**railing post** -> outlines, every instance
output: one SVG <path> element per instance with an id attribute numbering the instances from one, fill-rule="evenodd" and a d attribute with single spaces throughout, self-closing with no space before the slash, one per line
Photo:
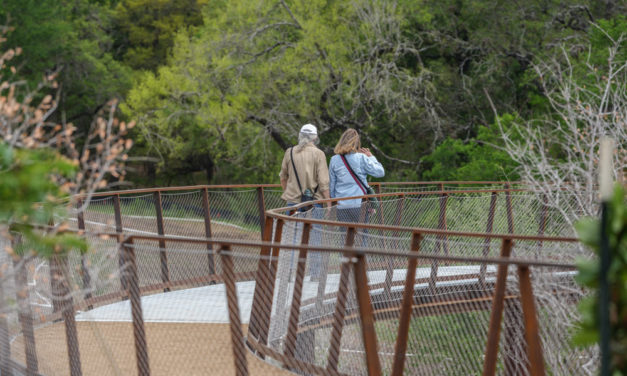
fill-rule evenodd
<path id="1" fill-rule="evenodd" d="M 11 344 L 9 334 L 7 315 L 3 314 L 0 314 L 0 375 L 13 375 L 10 361 L 11 355 Z M 7 264 L 2 263 L 0 266 L 0 312 L 4 312 L 5 310 L 6 299 L 4 287 L 5 271 L 10 269 Z"/>
<path id="2" fill-rule="evenodd" d="M 49 267 L 50 287 L 52 292 L 56 291 L 59 287 L 57 286 L 58 280 L 54 278 L 53 277 L 52 273 L 52 269 L 53 268 Z M 61 310 L 60 303 L 57 299 L 52 299 L 52 305 L 53 313 L 57 313 Z M 50 218 L 48 224 L 51 228 L 55 228 L 54 218 Z"/>
<path id="3" fill-rule="evenodd" d="M 446 209 L 448 197 L 447 193 L 442 193 L 439 200 L 440 208 L 439 212 L 438 225 L 438 230 L 447 230 L 446 219 Z M 449 252 L 448 247 L 448 235 L 438 234 L 436 237 L 437 241 L 436 246 L 436 254 L 440 254 L 440 250 L 443 250 L 444 254 L 448 255 Z M 436 259 L 431 262 L 431 268 L 429 286 L 431 290 L 435 289 L 436 285 L 439 263 Z M 441 188 L 443 191 L 443 185 L 444 184 L 440 183 Z"/>
<path id="4" fill-rule="evenodd" d="M 508 232 L 511 234 L 515 233 L 514 232 L 514 221 L 512 204 L 511 199 L 511 195 L 509 190 L 510 188 L 509 183 L 506 183 L 505 185 L 506 205 L 507 216 L 508 226 Z"/>
<path id="5" fill-rule="evenodd" d="M 265 193 L 263 187 L 257 187 L 257 198 L 259 217 L 261 234 L 262 240 L 264 235 L 265 215 L 266 208 L 265 207 Z"/>
<path id="6" fill-rule="evenodd" d="M 269 266 L 269 260 L 265 259 L 269 256 L 271 251 L 269 247 L 263 246 L 260 251 L 260 257 L 258 263 L 255 287 L 251 312 L 249 327 L 249 338 L 254 338 L 259 341 L 260 329 L 260 325 L 259 318 L 263 309 L 265 309 L 260 305 L 267 300 L 265 288 L 269 285 L 269 275 L 270 271 Z M 269 242 L 272 237 L 273 225 L 273 219 L 267 216 L 264 227 L 264 232 L 262 240 L 265 242 Z"/>
<path id="7" fill-rule="evenodd" d="M 307 250 L 300 249 L 298 256 L 291 308 L 289 317 L 286 337 L 285 354 L 290 357 L 294 357 L 296 344 L 298 323 L 300 312 L 302 292 L 303 283 L 305 272 L 307 254 Z M 311 223 L 304 223 L 301 241 L 301 245 L 308 245 L 311 228 Z"/>
<path id="8" fill-rule="evenodd" d="M 384 290 L 384 294 L 390 297 L 391 291 L 391 287 L 393 282 L 394 264 L 392 256 L 387 258 L 386 273 L 385 283 Z M 397 202 L 396 212 L 394 220 L 394 226 L 399 227 L 401 221 L 404 208 L 405 200 L 405 195 L 403 194 Z M 395 232 L 393 237 L 398 237 L 401 235 L 397 232 Z"/>
<path id="9" fill-rule="evenodd" d="M 150 371 L 148 354 L 141 299 L 135 254 L 132 237 L 122 243 L 122 252 L 125 264 L 124 272 L 125 276 L 124 280 L 127 280 L 128 294 L 130 299 L 134 338 L 137 364 L 139 376 L 146 376 L 150 375 Z"/>
<path id="10" fill-rule="evenodd" d="M 400 222 L 401 222 L 406 198 L 405 194 L 401 194 L 401 198 L 397 203 L 397 207 L 395 215 L 394 224 L 396 227 L 400 226 Z"/>
<path id="11" fill-rule="evenodd" d="M 169 286 L 170 278 L 166 249 L 166 243 L 164 239 L 159 239 L 159 245 L 160 251 L 161 277 L 163 283 Z M 163 214 L 162 197 L 160 191 L 155 191 L 153 195 L 154 195 L 154 203 L 156 212 L 157 220 L 157 226 L 158 234 L 162 236 L 165 235 Z M 169 287 L 164 288 L 164 292 L 170 291 Z"/>
<path id="12" fill-rule="evenodd" d="M 538 332 L 539 328 L 537 320 L 537 316 L 532 288 L 530 276 L 530 270 L 528 266 L 519 266 L 518 270 L 520 290 L 520 300 L 522 305 L 525 328 L 525 335 L 528 360 L 529 372 L 530 376 L 545 376 L 545 369 L 541 343 Z"/>
<path id="13" fill-rule="evenodd" d="M 495 375 L 502 318 L 503 314 L 507 275 L 508 271 L 508 264 L 500 264 L 498 267 L 496 285 L 492 305 L 489 328 L 485 354 L 483 376 L 488 376 Z M 501 250 L 501 257 L 506 258 L 510 256 L 513 243 L 511 239 L 503 239 Z"/>
<path id="14" fill-rule="evenodd" d="M 258 340 L 263 345 L 267 345 L 268 335 L 269 331 L 274 294 L 274 289 L 276 280 L 277 262 L 280 246 L 273 246 L 266 256 L 263 248 L 261 258 L 270 256 L 270 260 L 267 260 L 267 264 L 260 265 L 264 260 L 260 260 L 260 264 L 259 274 L 262 278 L 256 280 L 260 283 L 259 290 L 261 295 L 259 301 L 259 319 L 255 321 L 259 329 Z M 274 241 L 275 244 L 280 244 L 282 238 L 283 220 L 279 219 L 276 226 Z M 257 288 L 255 294 L 257 296 Z"/>
<path id="15" fill-rule="evenodd" d="M 330 373 L 337 373 L 339 360 L 341 339 L 343 329 L 346 310 L 346 302 L 347 298 L 350 268 L 350 263 L 351 253 L 344 253 L 340 271 L 340 278 L 336 300 L 334 319 L 332 325 L 330 344 L 328 352 L 327 371 Z M 348 227 L 347 232 L 345 246 L 347 248 L 352 248 L 354 244 L 356 231 L 354 227 Z"/>
<path id="16" fill-rule="evenodd" d="M 519 360 L 525 355 L 520 353 L 519 344 L 524 342 L 523 335 L 518 315 L 519 307 L 516 300 L 509 300 L 505 302 L 504 313 L 504 334 L 505 342 L 503 346 L 504 352 L 504 369 L 507 374 L 514 374 L 525 373 Z M 506 206 L 506 211 L 508 227 L 508 233 L 514 234 L 514 223 L 513 208 L 509 182 L 504 185 L 505 190 Z"/>
<path id="17" fill-rule="evenodd" d="M 123 229 L 121 211 L 120 198 L 118 193 L 113 196 L 114 212 L 115 223 L 116 229 L 116 233 L 118 233 L 118 245 L 121 245 L 122 241 L 123 241 L 122 236 Z M 121 274 L 124 266 L 124 257 L 122 253 L 122 247 L 120 247 L 118 262 L 120 272 Z M 127 282 L 125 278 L 121 278 L 121 282 L 122 290 L 127 290 Z M 122 299 L 126 299 L 124 296 Z"/>
<path id="18" fill-rule="evenodd" d="M 548 200 L 546 195 L 543 195 L 542 203 L 542 207 L 540 216 L 539 225 L 538 235 L 542 237 L 544 234 L 546 229 L 546 225 L 548 206 Z M 543 244 L 543 240 L 538 240 L 538 253 L 541 249 Z"/>
<path id="19" fill-rule="evenodd" d="M 356 255 L 357 262 L 354 265 L 354 275 L 356 287 L 356 294 L 359 307 L 362 331 L 362 335 L 366 356 L 367 367 L 369 376 L 377 376 L 381 375 L 381 368 L 378 350 L 375 326 L 375 321 L 368 286 L 367 270 L 366 259 L 364 255 Z"/>
<path id="20" fill-rule="evenodd" d="M 491 234 L 493 229 L 493 225 L 495 213 L 497 194 L 496 192 L 492 192 L 491 197 L 488 216 L 486 226 L 486 234 Z M 480 286 L 485 286 L 485 281 L 487 269 L 487 265 L 484 263 L 482 263 L 480 269 L 480 275 L 479 280 Z M 490 247 L 492 239 L 487 236 L 484 241 L 484 246 L 482 254 L 484 258 L 489 255 Z"/>
<path id="21" fill-rule="evenodd" d="M 447 225 L 446 210 L 448 198 L 449 197 L 447 193 L 443 193 L 440 199 L 440 211 L 438 225 L 439 230 L 447 230 Z M 448 245 L 448 235 L 442 235 L 442 245 L 444 252 L 444 254 L 448 256 L 449 252 Z"/>
<path id="22" fill-rule="evenodd" d="M 282 241 L 282 234 L 285 222 L 280 218 L 277 222 L 273 243 L 276 243 L 272 248 L 271 258 L 270 263 L 270 268 L 272 280 L 273 282 L 275 279 L 278 266 L 278 261 L 279 253 L 281 248 L 280 245 Z"/>
<path id="23" fill-rule="evenodd" d="M 61 310 L 65 327 L 66 341 L 68 353 L 70 372 L 71 376 L 78 376 L 82 375 L 80 355 L 75 318 L 75 314 L 68 276 L 67 255 L 59 255 L 57 256 L 52 256 L 49 261 L 50 265 L 51 280 L 57 281 L 52 285 L 52 298 L 59 301 L 59 306 Z"/>
<path id="24" fill-rule="evenodd" d="M 26 370 L 27 376 L 34 376 L 38 374 L 38 363 L 33 324 L 32 313 L 30 306 L 30 300 L 28 288 L 25 258 L 14 259 L 14 276 L 16 287 L 16 297 L 18 309 L 18 318 L 21 325 L 24 340 L 26 363 Z"/>
<path id="25" fill-rule="evenodd" d="M 373 182 L 368 185 L 372 186 L 377 194 L 381 194 L 381 183 L 379 182 Z"/>
<path id="26" fill-rule="evenodd" d="M 223 268 L 222 272 L 225 285 L 226 294 L 229 316 L 230 329 L 236 374 L 238 376 L 244 376 L 248 375 L 246 352 L 244 341 L 244 336 L 242 330 L 235 278 L 233 262 L 232 257 L 229 253 L 231 248 L 226 245 L 221 245 L 219 252 Z"/>
<path id="27" fill-rule="evenodd" d="M 416 271 L 418 262 L 417 258 L 410 257 L 408 261 L 407 271 L 399 320 L 398 332 L 395 347 L 392 372 L 392 376 L 401 376 L 403 373 L 407 346 L 414 294 L 414 290 Z M 410 254 L 418 254 L 422 237 L 420 233 L 413 233 L 412 236 Z"/>
<path id="28" fill-rule="evenodd" d="M 267 279 L 270 272 L 269 266 L 269 261 L 264 259 L 270 255 L 270 247 L 263 246 L 259 253 L 259 261 L 257 264 L 257 275 L 255 279 L 255 291 L 253 297 L 253 302 L 250 315 L 250 322 L 248 329 L 249 337 L 255 338 L 257 341 L 259 338 L 259 317 L 262 307 L 260 307 L 262 301 L 266 300 L 265 293 L 265 288 L 268 284 Z M 272 228 L 274 223 L 272 219 L 268 217 L 264 226 L 262 241 L 267 242 L 272 239 Z"/>
<path id="29" fill-rule="evenodd" d="M 92 296 L 91 289 L 91 277 L 87 266 L 87 262 L 84 253 L 81 256 L 81 276 L 83 284 L 83 290 L 85 291 L 84 298 L 85 300 L 89 300 Z M 86 230 L 84 216 L 84 210 L 82 209 L 83 203 L 81 199 L 77 199 L 77 221 L 79 232 L 83 232 Z M 90 304 L 87 309 L 91 309 L 94 307 Z"/>
<path id="30" fill-rule="evenodd" d="M 204 215 L 205 233 L 207 238 L 211 238 L 212 236 L 211 222 L 210 205 L 208 188 L 203 188 L 202 193 L 203 205 Z M 208 260 L 208 264 L 209 274 L 214 275 L 216 272 L 215 267 L 215 263 L 212 244 L 207 242 Z"/>

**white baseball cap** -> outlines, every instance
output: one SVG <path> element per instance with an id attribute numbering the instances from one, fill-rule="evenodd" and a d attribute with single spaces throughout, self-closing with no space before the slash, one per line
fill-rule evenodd
<path id="1" fill-rule="evenodd" d="M 317 135 L 317 127 L 311 124 L 306 124 L 301 127 L 300 132 L 301 133 L 316 135 Z"/>

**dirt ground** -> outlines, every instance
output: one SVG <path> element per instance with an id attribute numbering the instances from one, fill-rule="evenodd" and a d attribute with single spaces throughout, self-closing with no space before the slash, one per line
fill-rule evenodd
<path id="1" fill-rule="evenodd" d="M 156 323 L 146 323 L 146 333 L 151 375 L 235 375 L 235 368 L 228 324 Z M 131 323 L 103 322 L 77 322 L 82 371 L 84 375 L 137 375 L 137 366 L 135 360 L 135 350 Z M 64 326 L 61 322 L 36 330 L 36 347 L 39 364 L 39 373 L 46 375 L 69 375 Z M 250 375 L 290 375 L 290 373 L 268 364 L 247 352 L 248 367 Z M 23 363 L 24 354 L 22 337 L 18 337 L 12 344 L 12 356 Z"/>
<path id="2" fill-rule="evenodd" d="M 229 325 L 224 324 L 172 323 L 145 323 L 151 375 L 235 375 L 235 367 Z M 77 322 L 81 366 L 83 375 L 138 375 L 132 324 L 124 322 Z M 35 329 L 39 373 L 45 375 L 70 375 L 64 324 L 60 322 Z M 173 280 L 207 275 L 207 256 L 194 251 L 197 247 L 178 242 L 168 243 L 168 263 Z M 139 272 L 143 284 L 160 282 L 159 260 L 155 242 L 143 241 L 137 245 L 149 245 L 151 249 L 137 252 L 140 268 Z M 166 234 L 175 234 L 179 236 L 205 237 L 204 222 L 167 219 L 165 223 Z M 221 223 L 212 223 L 213 237 L 221 238 L 259 240 L 260 233 L 253 230 Z M 251 375 L 289 375 L 292 374 L 258 359 L 247 350 L 248 369 Z M 122 216 L 125 230 L 136 230 L 140 233 L 157 235 L 156 220 L 139 217 L 131 218 Z M 115 231 L 111 215 L 90 212 L 86 217 L 88 230 Z M 12 358 L 23 364 L 25 359 L 23 337 L 19 336 L 11 344 Z M 257 260 L 245 260 L 236 261 L 236 272 L 256 270 Z M 221 272 L 221 262 L 216 258 L 216 271 Z M 254 249 L 241 249 L 247 252 L 259 252 Z"/>

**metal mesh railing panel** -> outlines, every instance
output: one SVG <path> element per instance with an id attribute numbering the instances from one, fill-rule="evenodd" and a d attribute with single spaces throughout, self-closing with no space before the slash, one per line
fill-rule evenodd
<path id="1" fill-rule="evenodd" d="M 538 317 L 544 359 L 547 366 L 547 374 L 564 375 L 594 375 L 598 374 L 599 354 L 597 346 L 589 347 L 575 346 L 572 341 L 572 335 L 580 319 L 580 315 L 576 305 L 588 292 L 580 288 L 575 282 L 576 271 L 566 271 L 554 268 L 541 267 L 532 270 L 532 287 L 534 291 L 535 301 Z"/>
<path id="2" fill-rule="evenodd" d="M 205 215 L 202 200 L 202 192 L 198 191 L 192 191 L 190 192 L 184 192 L 162 193 L 161 197 L 163 210 L 164 224 L 164 230 L 165 234 L 187 237 L 206 237 L 204 221 Z M 157 228 L 155 223 L 155 229 Z"/>
<path id="3" fill-rule="evenodd" d="M 246 189 L 248 190 L 226 191 L 209 191 L 212 216 L 212 234 L 215 238 L 219 235 L 213 235 L 214 228 L 217 228 L 216 224 L 223 228 L 224 237 L 229 237 L 241 239 L 259 239 L 260 229 L 260 221 L 256 189 Z"/>
<path id="4" fill-rule="evenodd" d="M 259 241 L 261 232 L 260 192 L 266 209 L 284 206 L 278 189 L 250 188 L 204 189 L 95 198 L 83 215 L 87 231 L 121 232 L 120 236 L 88 236 L 91 251 L 84 255 L 72 252 L 63 260 L 69 292 L 59 293 L 51 275 L 52 261 L 33 257 L 16 266 L 0 237 L 3 294 L 0 298 L 8 335 L 3 341 L 3 323 L 0 316 L 0 350 L 9 343 L 14 370 L 37 367 L 39 374 L 68 374 L 75 355 L 68 355 L 65 325 L 61 313 L 70 297 L 74 306 L 75 326 L 84 374 L 137 374 L 149 369 L 153 373 L 233 373 L 247 369 L 253 374 L 274 374 L 282 368 L 302 374 L 366 374 L 372 355 L 377 358 L 385 375 L 392 372 L 399 331 L 402 302 L 408 295 L 411 299 L 404 367 L 406 374 L 481 374 L 490 330 L 490 312 L 494 307 L 498 265 L 480 257 L 502 257 L 507 242 L 501 238 L 468 234 L 430 234 L 418 228 L 480 233 L 563 236 L 572 235 L 572 225 L 562 211 L 547 205 L 539 194 L 524 192 L 497 192 L 428 194 L 441 186 L 420 186 L 421 194 L 408 194 L 419 187 L 385 187 L 407 193 L 403 196 L 384 197 L 378 206 L 367 202 L 356 208 L 326 207 L 274 218 L 271 238 L 280 242 L 272 248 L 231 244 L 234 240 Z M 529 267 L 544 363 L 549 375 L 592 375 L 598 367 L 597 350 L 572 347 L 569 334 L 579 316 L 575 306 L 585 293 L 574 282 L 574 270 L 569 267 Z M 511 265 L 507 274 L 496 368 L 497 374 L 527 374 L 528 366 L 519 267 Z M 510 259 L 570 263 L 577 257 L 590 257 L 590 253 L 576 242 L 514 239 Z M 412 291 L 405 291 L 409 260 L 406 256 L 415 245 L 417 233 L 421 232 Z M 366 356 L 371 339 L 365 331 L 370 313 L 356 296 L 368 296 L 377 354 Z M 29 335 L 18 316 L 26 312 L 32 321 L 36 354 L 29 353 Z M 324 251 L 298 250 L 305 228 L 309 229 L 308 245 L 336 248 Z M 249 344 L 263 360 L 253 358 L 242 346 L 248 331 Z M 137 337 L 146 343 L 147 356 L 135 355 Z M 296 219 L 339 221 L 344 223 L 304 224 Z M 357 273 L 364 264 L 366 284 L 356 285 Z M 369 248 L 366 256 L 345 246 L 347 242 L 358 248 Z M 209 232 L 222 243 L 203 242 Z M 14 276 L 23 270 L 26 282 L 18 282 Z M 162 232 L 176 238 L 149 238 Z M 234 317 L 242 322 L 238 329 L 230 324 Z M 163 222 L 156 218 L 160 199 Z M 403 226 L 395 229 L 380 229 L 376 225 Z M 138 325 L 137 305 L 143 309 Z M 434 255 L 449 257 L 444 259 L 429 259 Z M 391 256 L 380 251 L 402 252 Z M 117 200 L 120 215 L 116 223 Z"/>
<path id="5" fill-rule="evenodd" d="M 116 228 L 113 201 L 111 197 L 105 198 L 95 198 L 91 200 L 88 210 L 85 210 L 83 214 L 84 215 L 85 227 L 86 231 L 95 232 L 115 232 Z M 76 218 L 72 218 L 73 221 Z"/>
<path id="6" fill-rule="evenodd" d="M 283 191 L 279 189 L 269 189 L 264 189 L 264 193 L 265 205 L 266 209 L 271 209 L 283 207 L 285 206 L 285 202 L 281 198 Z"/>

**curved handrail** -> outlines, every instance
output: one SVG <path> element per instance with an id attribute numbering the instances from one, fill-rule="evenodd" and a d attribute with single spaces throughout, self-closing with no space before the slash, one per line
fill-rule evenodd
<path id="1" fill-rule="evenodd" d="M 229 189 L 252 188 L 281 188 L 281 184 L 219 184 L 217 185 L 204 185 L 184 186 L 168 187 L 146 188 L 111 191 L 91 193 L 91 197 L 99 197 L 117 195 L 147 193 L 157 192 L 178 191 L 206 189 Z M 421 182 L 371 182 L 368 184 L 376 187 L 416 185 L 435 185 L 439 186 L 452 185 L 490 185 L 507 184 L 514 185 L 525 184 L 521 182 L 477 181 L 425 181 Z M 86 194 L 82 194 L 75 196 L 78 198 L 84 198 Z"/>
<path id="2" fill-rule="evenodd" d="M 371 198 L 382 198 L 416 196 L 437 195 L 449 195 L 473 193 L 527 192 L 529 190 L 521 189 L 501 189 L 485 190 L 480 190 L 447 191 L 409 192 L 397 192 L 329 199 L 317 200 L 297 204 L 293 206 L 266 210 L 266 215 L 272 218 L 281 219 L 285 221 L 325 225 L 331 225 L 364 229 L 383 230 L 405 232 L 419 232 L 424 234 L 458 236 L 495 239 L 500 239 L 549 241 L 578 242 L 579 239 L 572 237 L 561 237 L 538 235 L 500 234 L 481 232 L 465 232 L 418 227 L 413 227 L 384 225 L 350 222 L 335 221 L 324 219 L 319 219 L 295 217 L 290 214 L 300 208 L 315 204 L 319 204 L 336 203 L 340 201 L 348 200 L 361 199 L 365 201 Z"/>

